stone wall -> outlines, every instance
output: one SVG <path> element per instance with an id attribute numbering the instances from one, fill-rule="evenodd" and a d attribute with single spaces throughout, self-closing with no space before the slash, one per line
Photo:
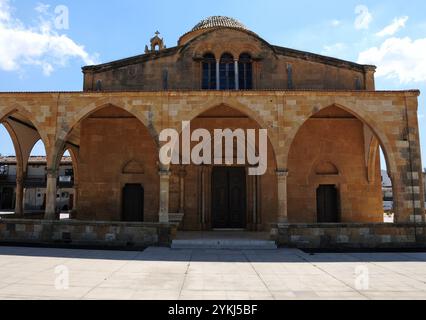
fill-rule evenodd
<path id="1" fill-rule="evenodd" d="M 383 206 L 381 185 L 379 153 L 377 149 L 374 158 L 375 168 L 373 176 L 369 179 L 367 171 L 366 154 L 368 148 L 365 144 L 364 126 L 362 122 L 350 114 L 333 107 L 324 110 L 306 122 L 301 128 L 295 138 L 289 153 L 288 200 L 288 215 L 290 223 L 317 223 L 317 188 L 321 185 L 335 185 L 338 192 L 339 213 L 340 219 L 334 222 L 352 223 L 361 222 L 383 222 Z"/>
<path id="2" fill-rule="evenodd" d="M 255 231 L 269 230 L 270 224 L 277 221 L 277 191 L 276 164 L 272 145 L 269 140 L 268 147 L 267 172 L 260 177 L 246 176 L 246 215 L 247 229 Z M 192 164 L 185 166 L 184 209 L 184 219 L 182 225 L 183 230 L 196 230 L 212 228 L 212 172 L 214 165 L 207 165 L 199 166 Z M 243 130 L 256 129 L 256 136 L 260 127 L 258 123 L 244 114 L 227 106 L 222 105 L 205 112 L 191 122 L 191 133 L 198 129 L 206 129 L 214 138 L 214 129 L 220 129 Z M 170 212 L 178 212 L 178 200 L 176 194 L 179 190 L 178 181 L 179 166 L 172 166 L 172 177 L 170 187 L 171 192 L 170 207 Z M 256 137 L 256 145 L 246 147 L 258 154 L 259 141 Z M 214 150 L 218 141 L 211 141 L 211 154 L 214 158 Z M 234 151 L 234 166 L 237 166 L 237 147 Z M 222 163 L 225 164 L 225 154 L 222 153 Z M 199 143 L 192 142 L 192 148 Z M 218 159 L 212 159 L 213 162 Z"/>
<path id="3" fill-rule="evenodd" d="M 122 221 L 122 203 L 123 189 L 126 184 L 142 184 L 145 196 L 144 207 L 144 222 L 158 222 L 159 185 L 158 176 L 158 152 L 153 139 L 140 121 L 122 109 L 108 107 L 93 114 L 81 123 L 81 135 L 79 152 L 78 175 L 79 179 L 78 184 L 77 219 L 82 220 L 107 221 Z"/>
<path id="4" fill-rule="evenodd" d="M 127 223 L 119 222 L 115 223 L 109 222 L 69 221 L 28 220 L 18 219 L 0 219 L 0 244 L 5 243 L 10 244 L 17 243 L 41 245 L 64 245 L 130 248 L 144 248 L 150 246 L 168 246 L 171 242 L 174 236 L 176 228 L 174 225 L 150 223 Z"/>
<path id="5" fill-rule="evenodd" d="M 207 53 L 213 53 L 218 60 L 225 53 L 229 53 L 237 60 L 242 53 L 249 53 L 253 59 L 253 89 L 333 89 L 364 90 L 374 90 L 374 72 L 375 68 L 345 61 L 290 49 L 273 46 L 257 36 L 242 30 L 219 29 L 203 32 L 190 41 L 175 47 L 148 54 L 94 66 L 84 68 L 84 91 L 97 91 L 97 82 L 101 82 L 101 90 L 117 91 L 130 90 L 198 90 L 202 88 L 202 57 Z"/>
<path id="6" fill-rule="evenodd" d="M 379 223 L 375 224 L 281 224 L 273 226 L 272 233 L 274 238 L 280 246 L 315 249 L 341 249 L 350 248 L 359 249 L 414 248 L 426 248 L 426 224 L 420 224 L 404 223 L 392 224 Z"/>
<path id="7" fill-rule="evenodd" d="M 159 155 L 154 146 L 160 145 L 158 138 L 160 132 L 167 127 L 181 130 L 182 121 L 194 121 L 205 112 L 224 105 L 245 115 L 263 128 L 267 129 L 275 164 L 271 164 L 270 169 L 282 173 L 288 173 L 288 181 L 297 173 L 298 162 L 292 160 L 290 149 L 304 134 L 304 124 L 314 121 L 327 122 L 327 119 L 309 120 L 332 106 L 342 110 L 357 118 L 357 134 L 340 126 L 328 125 L 324 126 L 336 131 L 327 133 L 335 140 L 350 144 L 356 139 L 357 162 L 347 161 L 341 165 L 334 163 L 338 167 L 347 167 L 350 174 L 356 171 L 356 179 L 363 175 L 365 184 L 371 175 L 366 171 L 380 173 L 377 167 L 373 170 L 365 170 L 375 161 L 361 162 L 361 124 L 373 133 L 384 151 L 394 188 L 395 206 L 395 217 L 397 222 L 410 222 L 424 218 L 424 194 L 417 112 L 419 91 L 227 91 L 189 91 L 185 92 L 169 91 L 165 92 L 134 92 L 68 93 L 64 92 L 50 93 L 0 93 L 0 120 L 4 121 L 12 116 L 28 120 L 38 132 L 46 147 L 48 171 L 48 193 L 47 202 L 52 205 L 45 211 L 53 215 L 56 196 L 56 177 L 58 165 L 64 149 L 70 141 L 75 145 L 81 145 L 81 155 L 84 159 L 84 125 L 86 120 L 91 121 L 90 115 L 110 106 L 125 110 L 140 122 L 140 135 L 134 136 L 134 130 L 118 139 L 113 134 L 127 119 L 113 118 L 114 125 L 91 129 L 95 140 L 85 147 L 94 148 L 92 153 L 85 153 L 89 158 L 90 168 L 102 169 L 107 177 L 114 166 L 114 174 L 123 172 L 124 157 L 145 160 L 147 180 L 152 191 L 152 211 L 148 218 L 157 221 L 160 196 L 170 191 L 167 185 L 160 193 L 157 159 Z M 287 217 L 287 193 L 272 183 L 261 191 L 271 197 L 269 201 L 279 205 L 277 212 L 270 208 L 269 217 L 282 217 L 284 223 Z M 177 211 L 177 199 L 176 175 L 171 180 L 171 200 L 164 202 L 164 211 Z M 365 202 L 365 195 L 375 190 L 356 182 L 352 192 L 360 201 L 352 200 L 348 204 Z M 144 143 L 152 142 L 151 151 L 141 151 L 131 147 L 129 152 L 121 151 L 120 144 L 132 145 L 145 136 Z M 107 218 L 117 219 L 120 193 L 116 176 L 111 186 L 114 193 L 114 209 Z M 344 222 L 376 222 L 370 219 L 374 213 L 352 205 L 350 212 L 358 214 L 365 212 L 369 216 L 356 219 L 350 218 Z M 123 163 L 105 162 L 102 156 L 109 153 L 119 154 Z M 331 151 L 323 150 L 320 155 L 330 154 L 333 162 L 339 158 L 340 145 Z M 326 129 L 317 129 L 315 136 L 324 136 Z M 188 205 L 197 198 L 186 194 Z M 287 181 L 281 177 L 277 184 L 287 186 Z M 78 158 L 76 174 L 86 169 L 80 167 Z M 77 199 L 77 205 L 83 201 L 85 193 Z M 105 139 L 105 143 L 96 143 L 96 139 Z M 23 145 L 18 137 L 14 142 Z M 98 179 L 89 182 L 103 183 Z M 192 177 L 189 171 L 186 181 Z M 101 208 L 100 213 L 110 208 Z M 88 176 L 97 174 L 89 171 Z M 102 197 L 109 196 L 108 190 Z M 308 223 L 313 219 L 308 220 L 299 222 Z M 272 198 L 276 193 L 277 201 Z M 81 125 L 81 132 L 76 130 Z M 99 215 L 99 220 L 106 219 Z"/>

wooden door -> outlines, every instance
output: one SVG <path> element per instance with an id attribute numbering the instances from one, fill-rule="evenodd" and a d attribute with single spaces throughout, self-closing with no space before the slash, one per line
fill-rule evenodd
<path id="1" fill-rule="evenodd" d="M 144 222 L 144 190 L 141 184 L 127 184 L 123 190 L 123 221 L 132 222 Z"/>
<path id="2" fill-rule="evenodd" d="M 338 195 L 338 191 L 334 185 L 321 185 L 317 190 L 317 205 L 318 223 L 338 223 L 340 220 L 339 214 Z"/>
<path id="3" fill-rule="evenodd" d="M 242 229 L 246 227 L 246 177 L 245 168 L 217 167 L 213 169 L 212 178 L 212 227 L 218 229 Z"/>

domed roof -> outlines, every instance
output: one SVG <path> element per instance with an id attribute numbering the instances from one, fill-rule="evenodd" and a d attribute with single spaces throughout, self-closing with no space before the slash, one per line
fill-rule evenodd
<path id="1" fill-rule="evenodd" d="M 221 16 L 212 16 L 210 17 L 205 19 L 198 23 L 191 31 L 192 32 L 203 29 L 206 29 L 219 27 L 223 27 L 239 29 L 248 30 L 247 27 L 237 20 L 229 17 Z"/>

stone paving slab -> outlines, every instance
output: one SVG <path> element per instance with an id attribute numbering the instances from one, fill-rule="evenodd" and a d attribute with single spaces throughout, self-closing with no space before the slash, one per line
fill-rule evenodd
<path id="1" fill-rule="evenodd" d="M 311 255 L 295 249 L 260 250 L 174 250 L 166 248 L 149 248 L 142 252 L 101 251 L 31 248 L 0 247 L 0 300 L 102 299 L 169 300 L 321 300 L 372 300 L 377 299 L 426 300 L 426 253 L 327 253 Z M 69 276 L 68 288 L 63 288 L 65 275 Z"/>

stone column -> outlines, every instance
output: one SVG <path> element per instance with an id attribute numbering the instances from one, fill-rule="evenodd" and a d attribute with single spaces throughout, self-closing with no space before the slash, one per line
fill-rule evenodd
<path id="1" fill-rule="evenodd" d="M 15 216 L 20 218 L 24 217 L 24 180 L 22 174 L 18 174 L 16 180 L 16 190 L 15 209 Z"/>
<path id="2" fill-rule="evenodd" d="M 216 60 L 216 84 L 217 90 L 220 90 L 220 59 Z"/>
<path id="3" fill-rule="evenodd" d="M 287 201 L 287 184 L 288 170 L 279 169 L 275 172 L 277 173 L 278 195 L 278 223 L 288 223 L 288 217 L 287 208 L 288 210 Z"/>
<path id="4" fill-rule="evenodd" d="M 179 213 L 183 214 L 185 210 L 185 183 L 186 171 L 184 167 L 183 166 L 179 172 L 179 181 L 180 189 L 179 208 Z"/>
<path id="5" fill-rule="evenodd" d="M 57 190 L 57 186 L 58 170 L 56 169 L 48 169 L 47 172 L 47 179 L 46 198 L 46 202 L 45 219 L 48 220 L 55 220 L 56 218 L 56 208 Z"/>
<path id="6" fill-rule="evenodd" d="M 235 89 L 238 90 L 239 90 L 239 66 L 238 59 L 234 60 L 235 79 Z"/>
<path id="7" fill-rule="evenodd" d="M 160 181 L 160 188 L 159 209 L 159 222 L 162 223 L 169 223 L 169 195 L 170 175 L 171 175 L 170 171 L 166 170 L 161 170 L 159 171 Z"/>
<path id="8" fill-rule="evenodd" d="M 364 66 L 364 81 L 365 85 L 364 86 L 366 90 L 374 91 L 375 89 L 375 77 L 376 67 L 370 66 Z"/>
<path id="9" fill-rule="evenodd" d="M 74 184 L 73 187 L 74 191 L 73 206 L 73 211 L 76 211 L 77 210 L 78 198 L 78 191 L 79 187 L 78 184 Z"/>

